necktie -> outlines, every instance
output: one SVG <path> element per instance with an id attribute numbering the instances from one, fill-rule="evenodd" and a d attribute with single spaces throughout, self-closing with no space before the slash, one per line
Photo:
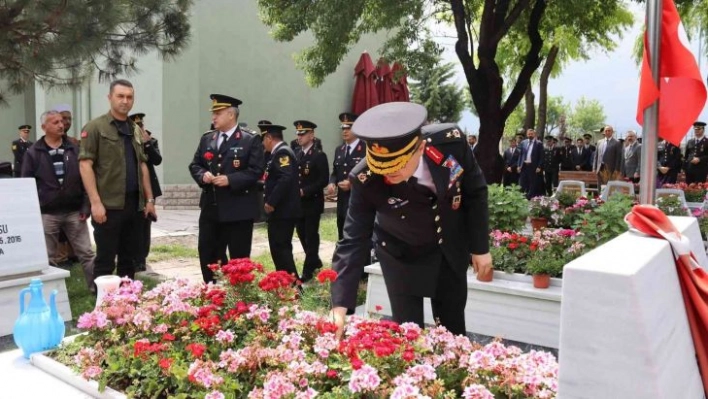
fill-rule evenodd
<path id="1" fill-rule="evenodd" d="M 351 147 L 348 145 L 347 144 L 345 158 L 349 158 L 351 150 Z"/>
<path id="2" fill-rule="evenodd" d="M 220 153 L 225 144 L 228 139 L 228 137 L 226 133 L 222 133 L 221 136 L 221 142 L 219 146 L 219 151 Z"/>

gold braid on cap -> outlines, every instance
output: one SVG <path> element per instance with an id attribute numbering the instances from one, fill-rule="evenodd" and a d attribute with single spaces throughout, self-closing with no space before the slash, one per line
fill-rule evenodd
<path id="1" fill-rule="evenodd" d="M 380 147 L 376 142 L 371 147 L 367 144 L 366 160 L 370 170 L 375 173 L 383 175 L 393 173 L 401 170 L 412 157 L 415 152 L 414 147 L 419 140 L 419 136 L 415 136 L 411 142 L 402 149 L 393 153 L 389 153 L 385 147 Z M 378 160 L 381 158 L 394 158 L 387 161 Z"/>

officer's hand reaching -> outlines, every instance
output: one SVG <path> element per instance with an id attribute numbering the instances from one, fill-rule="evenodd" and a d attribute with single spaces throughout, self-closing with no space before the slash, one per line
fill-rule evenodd
<path id="1" fill-rule="evenodd" d="M 478 276 L 484 276 L 488 275 L 493 272 L 492 258 L 490 253 L 489 253 L 479 255 L 475 254 L 471 254 L 471 262 L 474 269 L 477 272 Z"/>
<path id="2" fill-rule="evenodd" d="M 205 184 L 211 184 L 214 177 L 211 172 L 205 172 L 202 179 Z"/>
<path id="3" fill-rule="evenodd" d="M 342 338 L 346 321 L 346 314 L 347 310 L 343 307 L 336 307 L 331 310 L 329 320 L 335 324 L 337 328 L 336 334 L 337 340 Z"/>
<path id="4" fill-rule="evenodd" d="M 329 195 L 333 195 L 335 191 L 335 184 L 331 183 L 327 185 L 327 194 Z"/>

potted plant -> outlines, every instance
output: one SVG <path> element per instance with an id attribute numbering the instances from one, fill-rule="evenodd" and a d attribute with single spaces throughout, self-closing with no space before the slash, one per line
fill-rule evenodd
<path id="1" fill-rule="evenodd" d="M 529 203 L 529 213 L 531 224 L 534 231 L 548 226 L 548 221 L 559 209 L 558 201 L 553 198 L 543 196 L 539 196 L 531 199 Z"/>
<path id="2" fill-rule="evenodd" d="M 524 195 L 517 186 L 504 187 L 497 184 L 488 185 L 489 223 L 489 225 L 496 229 L 507 231 L 520 231 L 523 229 L 528 213 L 527 201 Z"/>
<path id="3" fill-rule="evenodd" d="M 656 206 L 661 210 L 668 216 L 687 216 L 689 213 L 688 208 L 683 205 L 678 195 L 674 194 L 663 196 L 656 198 Z"/>
<path id="4" fill-rule="evenodd" d="M 549 287 L 550 283 L 550 278 L 559 275 L 562 271 L 565 261 L 562 257 L 560 257 L 552 251 L 548 250 L 535 250 L 532 254 L 526 264 L 526 269 L 527 273 L 532 275 L 533 279 L 533 284 L 535 288 L 545 289 Z"/>

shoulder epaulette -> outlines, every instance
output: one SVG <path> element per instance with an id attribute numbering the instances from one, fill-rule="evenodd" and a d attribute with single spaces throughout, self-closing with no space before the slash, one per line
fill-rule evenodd
<path id="1" fill-rule="evenodd" d="M 210 131 L 206 131 L 205 134 L 204 132 L 202 136 L 205 136 L 214 132 L 216 132 L 216 130 L 208 130 Z"/>
<path id="2" fill-rule="evenodd" d="M 425 141 L 429 144 L 434 145 L 447 144 L 445 143 L 464 142 L 465 140 L 465 135 L 456 127 L 452 127 L 434 131 L 427 133 L 423 136 Z"/>
<path id="3" fill-rule="evenodd" d="M 369 168 L 366 159 L 362 159 L 352 170 L 349 175 L 357 180 L 362 184 L 365 184 L 373 178 L 373 177 L 378 175 L 373 174 Z"/>

